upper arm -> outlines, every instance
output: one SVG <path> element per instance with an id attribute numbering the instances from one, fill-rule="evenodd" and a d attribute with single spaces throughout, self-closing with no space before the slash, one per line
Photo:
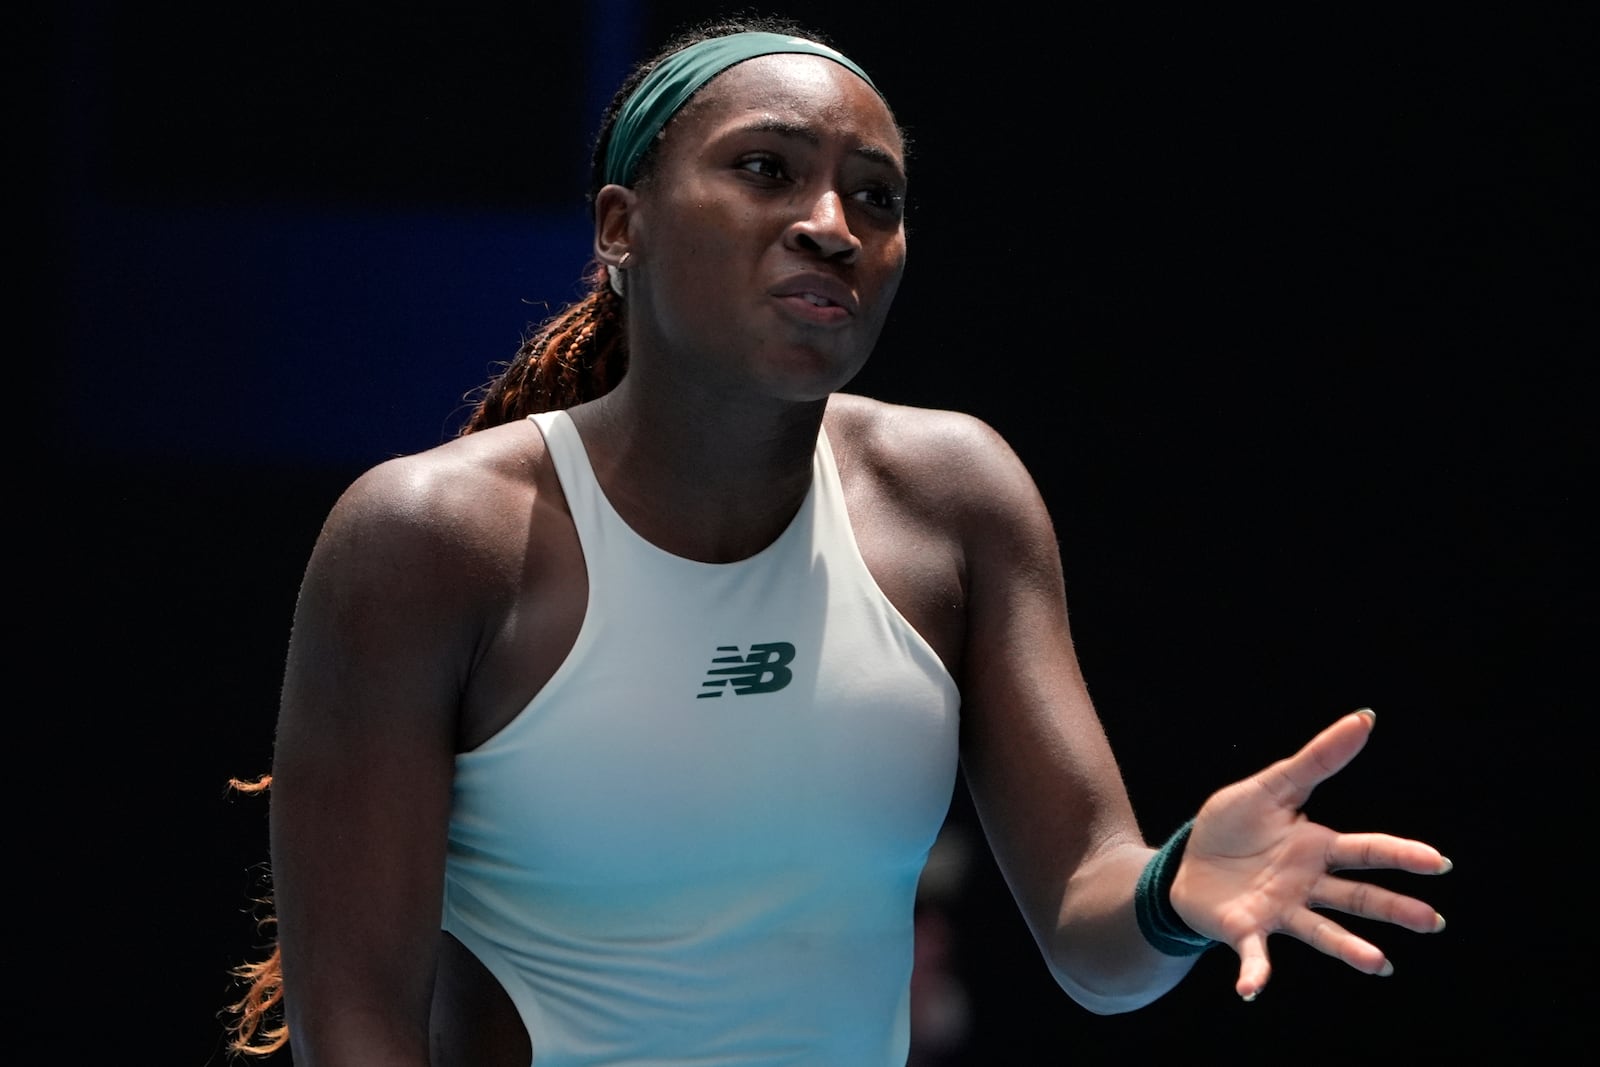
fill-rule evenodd
<path id="1" fill-rule="evenodd" d="M 430 501 L 429 479 L 410 463 L 393 461 L 359 478 L 332 509 L 308 562 L 294 615 L 281 698 L 271 789 L 271 850 L 275 908 L 285 969 L 286 1003 L 298 1053 L 306 1058 L 348 1042 L 377 1040 L 424 1053 L 438 933 L 457 710 L 462 682 L 471 660 L 472 609 L 455 560 L 464 547 Z"/>
<path id="2" fill-rule="evenodd" d="M 990 427 L 973 420 L 962 449 L 970 466 L 958 510 L 965 567 L 967 615 L 960 681 L 963 695 L 962 763 L 967 783 L 997 862 L 1041 946 L 1053 940 L 1073 876 L 1108 847 L 1141 841 L 1122 777 L 1080 671 L 1070 631 L 1059 544 L 1047 506 L 1019 457 Z"/>

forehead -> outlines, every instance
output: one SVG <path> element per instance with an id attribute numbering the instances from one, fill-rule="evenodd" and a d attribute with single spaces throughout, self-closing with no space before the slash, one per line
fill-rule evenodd
<path id="1" fill-rule="evenodd" d="M 898 160 L 903 159 L 903 147 L 897 123 L 884 101 L 870 85 L 843 66 L 823 57 L 804 54 L 777 54 L 754 57 L 725 70 L 706 84 L 678 117 L 684 126 L 696 127 L 700 136 L 710 136 L 719 130 L 757 118 L 771 118 L 845 136 L 886 151 Z"/>

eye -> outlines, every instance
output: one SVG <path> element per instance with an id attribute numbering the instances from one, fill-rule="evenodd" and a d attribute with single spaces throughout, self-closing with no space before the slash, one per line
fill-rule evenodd
<path id="1" fill-rule="evenodd" d="M 871 207 L 897 215 L 903 213 L 904 195 L 897 187 L 886 183 L 876 183 L 863 187 L 852 194 L 853 198 Z"/>
<path id="2" fill-rule="evenodd" d="M 786 167 L 780 157 L 767 153 L 756 153 L 741 158 L 736 164 L 736 168 L 747 173 L 776 181 L 788 179 Z"/>

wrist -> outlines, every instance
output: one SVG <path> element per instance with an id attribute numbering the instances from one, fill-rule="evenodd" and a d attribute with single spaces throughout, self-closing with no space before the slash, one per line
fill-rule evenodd
<path id="1" fill-rule="evenodd" d="M 1171 901 L 1171 889 L 1194 823 L 1190 818 L 1156 852 L 1147 863 L 1135 887 L 1134 910 L 1141 931 L 1149 943 L 1161 953 L 1171 956 L 1191 956 L 1200 954 L 1218 942 L 1193 930 L 1178 914 Z"/>

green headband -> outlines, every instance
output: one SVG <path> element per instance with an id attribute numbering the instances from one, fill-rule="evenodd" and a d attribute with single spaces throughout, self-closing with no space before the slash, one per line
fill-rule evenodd
<path id="1" fill-rule="evenodd" d="M 608 143 L 603 179 L 604 184 L 631 184 L 638 161 L 670 118 L 710 79 L 737 63 L 762 55 L 795 53 L 821 56 L 844 66 L 878 91 L 868 76 L 856 63 L 830 47 L 802 38 L 764 32 L 744 32 L 701 41 L 670 55 L 651 70 L 620 108 Z"/>

